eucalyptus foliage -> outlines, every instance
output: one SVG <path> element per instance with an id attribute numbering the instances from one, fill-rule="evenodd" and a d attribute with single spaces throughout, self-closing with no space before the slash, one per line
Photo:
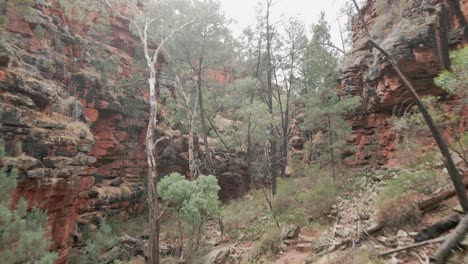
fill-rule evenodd
<path id="1" fill-rule="evenodd" d="M 173 173 L 162 178 L 159 183 L 157 188 L 161 199 L 169 205 L 176 213 L 179 218 L 186 223 L 197 226 L 204 222 L 207 217 L 217 216 L 219 213 L 219 207 L 220 203 L 218 193 L 220 189 L 215 176 L 209 175 L 208 176 L 200 175 L 195 181 L 189 181 L 183 176 L 178 173 Z"/>
<path id="2" fill-rule="evenodd" d="M 451 52 L 450 57 L 452 61 L 452 65 L 450 70 L 445 70 L 434 80 L 436 85 L 442 88 L 451 95 L 458 95 L 462 97 L 465 104 L 468 104 L 468 47 L 463 47 L 465 48 L 455 51 Z"/>
<path id="3" fill-rule="evenodd" d="M 314 138 L 313 149 L 317 156 L 325 158 L 329 164 L 335 163 L 334 157 L 348 145 L 346 141 L 349 137 L 351 133 L 351 127 L 345 117 L 360 104 L 360 97 L 340 97 L 336 81 L 337 75 L 338 56 L 336 51 L 326 45 L 330 40 L 329 27 L 322 14 L 319 22 L 312 27 L 313 37 L 309 44 L 306 54 L 305 68 L 306 76 L 306 89 L 304 92 L 304 121 L 303 128 L 310 136 L 311 140 L 313 135 L 321 135 Z M 332 155 L 322 155 L 321 152 L 326 152 Z"/>

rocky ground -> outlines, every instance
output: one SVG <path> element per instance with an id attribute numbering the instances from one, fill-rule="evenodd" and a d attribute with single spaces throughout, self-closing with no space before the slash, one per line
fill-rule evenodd
<path id="1" fill-rule="evenodd" d="M 358 263 L 365 253 L 369 261 L 375 257 L 374 262 L 365 263 L 426 263 L 429 258 L 440 245 L 440 241 L 421 246 L 410 250 L 406 250 L 376 258 L 380 254 L 390 250 L 415 244 L 416 235 L 425 228 L 454 216 L 462 216 L 455 196 L 441 202 L 428 210 L 421 211 L 420 224 L 416 225 L 406 225 L 399 228 L 389 228 L 384 225 L 375 232 L 371 231 L 378 222 L 374 207 L 375 200 L 388 180 L 398 177 L 399 170 L 379 170 L 362 177 L 358 183 L 362 190 L 353 195 L 347 197 L 341 196 L 328 215 L 330 225 L 327 229 L 310 226 L 302 228 L 298 226 L 288 226 L 283 228 L 282 236 L 283 240 L 275 260 L 267 258 L 260 258 L 254 263 L 276 263 L 280 264 L 307 263 Z M 209 242 L 213 247 L 207 258 L 206 263 L 248 263 L 249 251 L 253 250 L 252 243 L 226 240 L 220 237 L 220 232 L 212 232 Z M 452 188 L 448 181 L 445 187 L 439 187 L 431 193 L 419 198 L 419 201 L 427 200 Z M 452 263 L 462 263 L 454 259 Z M 442 234 L 437 237 L 442 237 L 447 234 Z M 210 229 L 215 230 L 214 224 Z M 326 254 L 327 250 L 331 251 Z"/>

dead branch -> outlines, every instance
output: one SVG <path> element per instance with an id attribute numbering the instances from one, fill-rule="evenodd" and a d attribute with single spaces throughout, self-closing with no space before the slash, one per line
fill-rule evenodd
<path id="1" fill-rule="evenodd" d="M 381 257 L 386 256 L 391 254 L 403 251 L 410 249 L 420 247 L 429 244 L 440 243 L 446 240 L 448 238 L 446 237 L 440 237 L 442 238 L 438 238 L 421 242 L 416 243 L 401 247 L 383 252 L 378 255 Z"/>
<path id="2" fill-rule="evenodd" d="M 447 219 L 445 219 L 436 223 L 425 228 L 421 231 L 415 236 L 415 242 L 420 242 L 432 239 L 438 237 L 443 234 L 454 228 L 459 224 L 460 220 L 461 217 L 457 214 L 453 215 Z"/>
<path id="3" fill-rule="evenodd" d="M 320 253 L 319 255 L 323 255 L 337 250 L 344 246 L 348 246 L 354 242 L 363 239 L 365 235 L 369 236 L 376 233 L 381 230 L 384 226 L 384 224 L 382 223 L 376 223 L 366 230 L 361 234 L 359 236 L 357 239 L 349 239 L 343 240 L 343 241 Z"/>
<path id="4" fill-rule="evenodd" d="M 331 43 L 319 43 L 321 44 L 335 49 L 340 52 L 340 53 L 345 54 L 345 51 L 342 49 L 338 47 Z"/>
<path id="5" fill-rule="evenodd" d="M 224 141 L 216 128 L 211 120 L 208 119 L 208 122 L 215 133 L 220 140 L 222 144 L 225 148 L 225 149 L 229 151 L 230 150 L 226 143 Z"/>
<path id="6" fill-rule="evenodd" d="M 465 237 L 468 231 L 468 214 L 466 214 L 460 222 L 456 229 L 454 231 L 445 241 L 431 258 L 431 262 L 438 264 L 442 264 L 446 262 L 447 258 L 450 256 L 452 249 L 456 247 Z"/>
<path id="7" fill-rule="evenodd" d="M 279 222 L 273 209 L 271 198 L 269 198 L 267 193 L 266 192 L 264 187 L 262 185 L 262 191 L 267 202 L 271 213 L 275 221 L 275 223 L 279 231 L 280 232 L 281 232 L 281 228 L 280 227 Z"/>
<path id="8" fill-rule="evenodd" d="M 435 196 L 423 201 L 419 203 L 418 204 L 418 208 L 422 211 L 426 211 L 432 208 L 439 203 L 448 199 L 456 195 L 456 191 L 453 187 L 452 189 L 442 192 L 439 194 Z M 468 180 L 465 180 L 463 183 L 464 189 L 468 188 Z"/>

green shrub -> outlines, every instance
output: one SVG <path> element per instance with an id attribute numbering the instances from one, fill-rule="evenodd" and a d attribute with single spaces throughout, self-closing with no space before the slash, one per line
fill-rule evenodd
<path id="1" fill-rule="evenodd" d="M 246 198 L 232 201 L 224 207 L 222 213 L 225 230 L 228 235 L 236 236 L 242 233 L 245 239 L 254 239 L 259 238 L 266 227 L 276 228 L 275 217 L 281 226 L 293 224 L 302 226 L 303 227 L 309 225 L 309 219 L 319 219 L 326 215 L 336 200 L 338 193 L 338 187 L 333 181 L 331 174 L 326 170 L 319 170 L 312 166 L 301 166 L 297 163 L 292 178 L 283 179 L 279 179 L 276 195 L 270 198 L 272 203 L 273 213 L 269 208 L 267 201 L 262 190 L 258 190 L 252 191 L 252 194 Z M 269 196 L 269 190 L 265 191 Z M 300 170 L 297 168 L 304 168 Z"/>
<path id="2" fill-rule="evenodd" d="M 70 263 L 75 264 L 92 264 L 100 262 L 99 256 L 106 250 L 110 248 L 116 244 L 117 240 L 114 234 L 111 226 L 107 224 L 105 219 L 102 219 L 99 228 L 95 233 L 89 230 L 83 236 L 86 246 L 85 246 L 83 254 L 78 255 L 74 255 L 70 257 Z"/>
<path id="3" fill-rule="evenodd" d="M 136 237 L 145 233 L 147 225 L 147 219 L 145 215 L 136 215 L 128 217 L 124 217 L 120 215 L 113 215 L 115 216 L 110 216 L 106 218 L 105 222 L 110 228 L 114 236 L 121 236 L 126 234 L 132 237 Z"/>
<path id="4" fill-rule="evenodd" d="M 418 170 L 405 170 L 396 178 L 389 181 L 380 193 L 376 201 L 377 215 L 379 220 L 385 222 L 386 226 L 391 228 L 398 229 L 405 225 L 415 225 L 419 223 L 420 219 L 420 213 L 417 206 L 417 203 L 421 194 L 429 194 L 441 186 L 441 182 L 434 171 Z"/>
<path id="5" fill-rule="evenodd" d="M 99 60 L 97 59 L 92 61 L 92 64 L 95 69 L 101 74 L 101 79 L 105 82 L 111 80 L 114 75 L 117 74 L 120 68 L 120 57 L 117 55 L 110 55 L 112 56 L 107 55 L 104 60 Z"/>
<path id="6" fill-rule="evenodd" d="M 338 187 L 328 169 L 329 168 L 321 169 L 311 165 L 308 166 L 304 165 L 300 166 L 296 165 L 296 169 L 293 173 L 293 179 L 288 179 L 280 181 L 278 188 L 278 193 L 274 198 L 274 206 L 275 210 L 278 210 L 279 215 L 287 213 L 289 208 L 295 208 L 301 210 L 304 215 L 308 218 L 319 218 L 325 214 L 331 207 L 334 203 L 338 194 Z M 296 214 L 301 215 L 296 209 Z M 290 209 L 289 213 L 294 213 Z"/>
<path id="7" fill-rule="evenodd" d="M 434 171 L 418 170 L 403 170 L 397 178 L 390 180 L 380 193 L 377 201 L 377 205 L 387 200 L 400 198 L 401 196 L 409 191 L 428 194 L 432 191 L 439 187 L 440 183 L 439 179 Z"/>
<path id="8" fill-rule="evenodd" d="M 229 234 L 229 233 L 234 232 L 236 236 L 240 229 L 244 229 L 250 227 L 253 222 L 257 219 L 262 217 L 266 212 L 265 199 L 261 191 L 257 190 L 258 191 L 253 191 L 251 195 L 245 198 L 230 201 L 229 203 L 222 208 L 222 219 L 224 226 L 224 231 Z"/>
<path id="9" fill-rule="evenodd" d="M 5 15 L 1 15 L 0 13 L 0 32 L 5 29 L 7 21 L 7 17 Z"/>
<path id="10" fill-rule="evenodd" d="M 219 217 L 220 213 L 219 207 L 220 203 L 218 192 L 220 188 L 215 177 L 211 175 L 207 176 L 201 175 L 193 181 L 189 181 L 183 176 L 178 173 L 173 173 L 162 178 L 158 184 L 157 189 L 160 197 L 176 214 L 179 226 L 182 225 L 181 221 L 186 225 L 190 235 L 190 240 L 184 249 L 186 259 L 189 263 L 194 260 L 198 251 L 202 233 L 205 224 L 209 217 Z M 181 228 L 179 236 L 183 237 L 183 231 Z"/>
<path id="11" fill-rule="evenodd" d="M 45 37 L 45 32 L 41 25 L 37 25 L 34 30 L 36 36 L 39 40 L 43 40 Z"/>
<path id="12" fill-rule="evenodd" d="M 4 166 L 0 171 L 0 205 L 0 258 L 3 263 L 31 263 L 53 264 L 58 257 L 57 253 L 51 253 L 48 250 L 52 242 L 50 238 L 46 227 L 47 219 L 47 214 L 43 212 L 38 208 L 34 208 L 28 213 L 26 201 L 21 197 L 15 209 L 10 210 L 12 192 L 15 190 L 17 182 L 17 174 L 15 170 L 9 173 Z M 4 155 L 3 143 L 0 142 L 0 160 Z"/>
<path id="13" fill-rule="evenodd" d="M 461 96 L 466 103 L 468 99 L 468 47 L 463 47 L 465 48 L 455 51 L 451 51 L 450 57 L 452 61 L 451 69 L 450 71 L 446 70 L 442 71 L 437 78 L 434 79 L 435 84 L 439 87 L 443 88 L 446 92 L 452 95 L 456 94 Z"/>

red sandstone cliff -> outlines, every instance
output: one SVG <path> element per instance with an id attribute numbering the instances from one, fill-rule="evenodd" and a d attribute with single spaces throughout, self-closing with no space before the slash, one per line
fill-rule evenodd
<path id="1" fill-rule="evenodd" d="M 449 1 L 439 0 L 424 1 L 420 0 L 408 1 L 408 5 L 401 9 L 401 18 L 393 17 L 391 12 L 378 14 L 376 10 L 376 0 L 369 0 L 362 8 L 365 22 L 369 25 L 371 34 L 398 62 L 404 72 L 421 95 L 444 95 L 444 91 L 434 85 L 433 80 L 440 72 L 449 65 L 449 50 L 464 45 L 461 31 Z M 352 118 L 354 133 L 352 142 L 357 146 L 357 150 L 349 163 L 356 165 L 383 165 L 393 158 L 396 145 L 400 139 L 392 129 L 391 116 L 400 109 L 405 109 L 411 102 L 409 94 L 405 92 L 405 88 L 389 64 L 375 50 L 371 54 L 365 46 L 364 28 L 356 18 L 353 27 L 353 51 L 345 57 L 342 69 L 341 90 L 342 94 L 362 96 L 364 104 L 360 112 Z M 468 1 L 462 0 L 461 3 L 466 19 L 468 19 Z M 459 101 L 451 97 L 442 102 L 451 105 L 461 105 Z M 464 120 L 461 125 L 460 129 L 464 129 L 468 112 L 465 105 Z"/>
<path id="2" fill-rule="evenodd" d="M 147 120 L 134 120 L 123 111 L 122 103 L 125 98 L 134 97 L 145 105 L 143 94 L 135 95 L 125 89 L 118 89 L 112 86 L 119 81 L 131 78 L 142 78 L 141 67 L 135 58 L 139 51 L 137 39 L 128 30 L 128 23 L 113 17 L 106 18 L 108 22 L 102 20 L 105 15 L 98 12 L 86 1 L 75 2 L 81 7 L 60 6 L 61 1 L 45 0 L 35 2 L 34 7 L 25 12 L 14 5 L 7 5 L 0 12 L 7 17 L 6 30 L 1 32 L 0 47 L 0 132 L 5 141 L 7 156 L 3 161 L 4 165 L 19 168 L 21 177 L 14 198 L 25 197 L 31 206 L 36 206 L 47 210 L 53 241 L 52 250 L 60 252 L 58 263 L 66 263 L 73 243 L 73 233 L 80 225 L 95 221 L 109 213 L 127 214 L 142 209 L 144 202 L 144 186 L 142 179 L 146 173 L 146 160 L 143 142 Z M 167 140 L 161 142 L 159 168 L 161 176 L 175 171 L 185 174 L 188 170 L 186 137 L 180 131 L 174 130 L 162 121 L 158 130 L 159 135 L 167 136 Z M 235 162 L 234 154 L 216 153 L 216 170 L 222 190 L 220 196 L 224 199 L 241 195 L 244 189 L 245 169 L 241 162 Z M 96 25 L 102 26 L 106 33 L 98 32 Z"/>

